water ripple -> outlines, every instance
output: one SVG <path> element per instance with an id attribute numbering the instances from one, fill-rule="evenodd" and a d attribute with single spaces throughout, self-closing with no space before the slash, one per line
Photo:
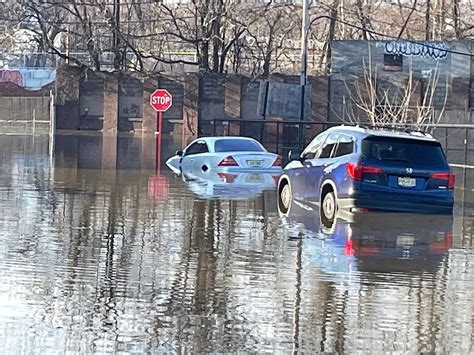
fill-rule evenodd
<path id="1" fill-rule="evenodd" d="M 6 149 L 0 160 L 0 338 L 5 353 L 126 352 L 303 352 L 307 353 L 472 352 L 472 335 L 474 312 L 474 250 L 470 244 L 472 217 L 464 214 L 455 216 L 454 224 L 436 219 L 409 226 L 403 222 L 381 229 L 363 221 L 338 220 L 333 226 L 323 226 L 312 208 L 303 208 L 293 216 L 279 216 L 273 190 L 242 200 L 204 200 L 194 196 L 182 180 L 167 173 L 160 175 L 169 184 L 166 197 L 150 190 L 149 182 L 156 172 L 145 170 L 106 170 L 56 165 L 50 167 L 45 142 L 24 146 L 3 138 L 0 142 Z"/>

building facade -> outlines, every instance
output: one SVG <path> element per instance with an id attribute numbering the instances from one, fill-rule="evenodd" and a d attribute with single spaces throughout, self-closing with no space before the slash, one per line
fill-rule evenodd
<path id="1" fill-rule="evenodd" d="M 334 41 L 332 45 L 332 54 L 330 84 L 329 121 L 349 121 L 358 115 L 363 115 L 357 107 L 361 96 L 379 95 L 379 103 L 393 99 L 392 106 L 402 101 L 400 95 L 407 91 L 407 86 L 411 84 L 409 105 L 415 107 L 429 104 L 436 110 L 443 110 L 442 123 L 471 123 L 474 104 L 473 80 L 474 76 L 474 41 L 445 42 L 436 41 Z M 376 83 L 371 87 L 370 81 Z M 363 121 L 363 117 L 358 117 Z"/>

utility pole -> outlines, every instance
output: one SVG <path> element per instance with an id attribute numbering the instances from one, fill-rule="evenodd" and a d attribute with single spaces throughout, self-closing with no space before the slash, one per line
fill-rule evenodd
<path id="1" fill-rule="evenodd" d="M 302 149 L 304 145 L 305 136 L 304 131 L 305 128 L 303 123 L 305 115 L 305 88 L 307 84 L 307 38 L 309 23 L 309 0 L 302 0 L 302 26 L 301 49 L 301 73 L 300 77 L 301 93 L 301 98 L 300 105 L 301 103 L 300 114 L 299 141 L 299 148 Z"/>
<path id="2" fill-rule="evenodd" d="M 305 86 L 307 82 L 306 83 L 307 67 L 307 36 L 309 24 L 309 0 L 302 0 L 303 9 L 302 14 L 302 26 L 301 49 L 301 70 L 300 85 Z"/>
<path id="3" fill-rule="evenodd" d="M 72 25 L 67 25 L 66 35 L 65 42 L 66 63 L 68 66 L 70 62 L 70 60 L 69 62 L 70 54 L 70 32 L 71 34 L 70 27 Z"/>
<path id="4" fill-rule="evenodd" d="M 340 0 L 340 16 L 342 21 L 345 21 L 345 14 L 344 16 L 345 11 L 344 4 L 344 0 Z M 342 39 L 345 39 L 345 24 L 343 23 L 341 23 L 341 33 Z"/>
<path id="5" fill-rule="evenodd" d="M 113 40 L 114 62 L 114 69 L 120 69 L 122 61 L 120 51 L 120 39 L 119 35 L 120 27 L 120 0 L 114 0 L 113 7 L 113 22 L 114 26 L 113 31 Z"/>
<path id="6" fill-rule="evenodd" d="M 426 4 L 425 21 L 425 39 L 426 41 L 431 40 L 430 28 L 430 24 L 431 0 L 427 0 Z"/>

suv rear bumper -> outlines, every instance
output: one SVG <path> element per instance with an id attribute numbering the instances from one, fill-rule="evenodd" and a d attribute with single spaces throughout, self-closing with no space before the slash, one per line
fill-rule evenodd
<path id="1" fill-rule="evenodd" d="M 346 198 L 338 199 L 338 204 L 339 208 L 353 212 L 357 209 L 365 208 L 369 210 L 380 211 L 407 212 L 429 213 L 444 214 L 451 214 L 453 209 L 453 198 L 446 197 L 420 196 L 413 195 L 391 194 L 363 193 L 365 194 L 358 194 L 350 198 Z"/>

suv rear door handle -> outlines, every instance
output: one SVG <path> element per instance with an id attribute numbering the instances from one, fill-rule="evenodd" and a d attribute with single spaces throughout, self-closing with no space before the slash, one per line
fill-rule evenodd
<path id="1" fill-rule="evenodd" d="M 304 164 L 305 167 L 308 168 L 312 168 L 313 166 L 311 162 L 309 161 L 305 161 Z"/>

